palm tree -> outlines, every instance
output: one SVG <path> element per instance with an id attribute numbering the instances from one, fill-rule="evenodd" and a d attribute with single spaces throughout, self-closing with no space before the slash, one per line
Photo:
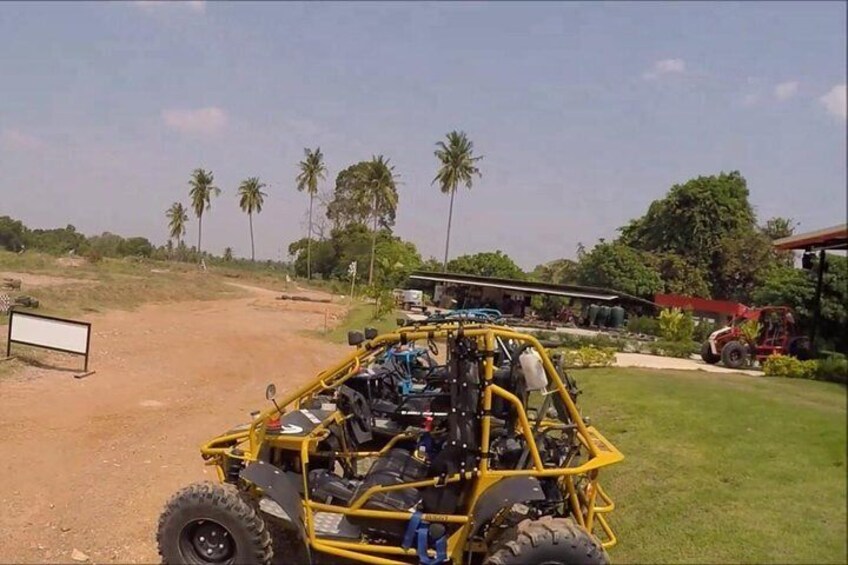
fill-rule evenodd
<path id="1" fill-rule="evenodd" d="M 213 185 L 214 180 L 212 172 L 199 168 L 193 171 L 192 176 L 189 182 L 190 188 L 190 196 L 194 212 L 197 217 L 199 222 L 198 231 L 198 244 L 197 248 L 198 256 L 202 261 L 202 220 L 203 212 L 211 209 L 211 200 L 212 196 L 218 196 L 221 192 L 219 188 Z"/>
<path id="2" fill-rule="evenodd" d="M 447 136 L 447 145 L 443 140 L 437 143 L 437 149 L 434 154 L 439 159 L 441 166 L 432 183 L 439 182 L 440 189 L 443 194 L 450 194 L 450 203 L 443 268 L 445 271 L 448 260 L 450 236 L 454 198 L 457 187 L 462 183 L 470 190 L 473 184 L 472 175 L 482 176 L 475 163 L 484 157 L 473 155 L 473 144 L 464 132 L 451 131 Z"/>
<path id="3" fill-rule="evenodd" d="M 319 147 L 313 151 L 304 147 L 305 158 L 298 164 L 300 171 L 296 178 L 297 188 L 300 192 L 306 191 L 309 195 L 309 208 L 308 225 L 307 248 L 307 278 L 311 280 L 311 249 L 312 227 L 312 214 L 314 198 L 318 192 L 318 181 L 325 179 L 326 168 L 323 162 L 323 155 Z"/>
<path id="4" fill-rule="evenodd" d="M 372 157 L 367 172 L 365 197 L 371 201 L 371 213 L 373 221 L 372 243 L 368 284 L 372 284 L 373 278 L 376 243 L 378 228 L 378 221 L 381 214 L 389 210 L 394 210 L 397 205 L 397 194 L 396 190 L 397 176 L 394 172 L 394 167 L 389 164 L 389 160 L 381 155 L 376 157 Z"/>
<path id="5" fill-rule="evenodd" d="M 166 216 L 169 220 L 169 243 L 172 239 L 176 240 L 178 246 L 182 242 L 182 238 L 186 232 L 186 225 L 188 221 L 187 209 L 179 202 L 174 202 L 166 212 Z"/>
<path id="6" fill-rule="evenodd" d="M 254 212 L 259 213 L 261 212 L 265 197 L 268 195 L 260 190 L 267 185 L 260 182 L 259 177 L 251 177 L 241 182 L 238 192 L 240 198 L 239 205 L 242 210 L 248 214 L 249 218 L 251 242 L 251 260 L 255 262 L 254 241 L 252 218 Z"/>

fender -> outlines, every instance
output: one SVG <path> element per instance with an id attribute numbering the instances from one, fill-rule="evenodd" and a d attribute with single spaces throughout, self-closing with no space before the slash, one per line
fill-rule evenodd
<path id="1" fill-rule="evenodd" d="M 502 509 L 520 502 L 542 500 L 546 498 L 538 479 L 531 477 L 510 477 L 501 480 L 490 487 L 480 496 L 471 514 L 471 529 L 467 537 L 475 535 L 483 525 L 487 523 Z"/>
<path id="2" fill-rule="evenodd" d="M 301 488 L 296 479 L 290 474 L 260 460 L 245 467 L 240 474 L 242 478 L 262 489 L 264 495 L 277 504 L 286 516 L 280 516 L 278 512 L 270 512 L 262 507 L 262 502 L 260 499 L 260 509 L 272 515 L 291 523 L 296 529 L 308 557 L 309 555 L 309 545 L 305 527 L 303 507 L 299 493 Z"/>

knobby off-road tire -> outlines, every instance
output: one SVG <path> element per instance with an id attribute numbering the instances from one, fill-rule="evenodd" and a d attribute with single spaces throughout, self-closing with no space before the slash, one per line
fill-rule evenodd
<path id="1" fill-rule="evenodd" d="M 713 354 L 709 341 L 707 341 L 702 344 L 701 351 L 701 356 L 702 360 L 708 364 L 715 364 L 721 359 L 720 355 Z"/>
<path id="2" fill-rule="evenodd" d="M 205 482 L 191 485 L 177 492 L 169 501 L 160 517 L 157 535 L 158 549 L 164 563 L 169 565 L 186 564 L 270 564 L 273 554 L 271 536 L 265 522 L 254 507 L 244 498 L 234 486 Z"/>
<path id="3" fill-rule="evenodd" d="M 504 539 L 496 545 L 496 549 L 484 561 L 484 565 L 608 565 L 609 561 L 608 555 L 596 539 L 570 519 L 546 516 L 536 520 L 524 520 L 513 529 L 504 534 Z"/>
<path id="4" fill-rule="evenodd" d="M 747 355 L 745 346 L 740 341 L 730 341 L 722 349 L 721 356 L 722 362 L 726 367 L 735 369 L 743 366 Z"/>

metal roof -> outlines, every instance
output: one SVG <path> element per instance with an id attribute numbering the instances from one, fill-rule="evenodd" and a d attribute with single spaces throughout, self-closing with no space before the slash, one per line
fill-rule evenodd
<path id="1" fill-rule="evenodd" d="M 463 274 L 447 273 L 416 272 L 409 275 L 411 279 L 471 286 L 495 288 L 531 294 L 541 294 L 607 301 L 615 300 L 622 297 L 621 293 L 615 293 L 601 289 L 569 285 L 559 285 L 534 281 L 520 281 L 516 280 L 484 277 Z"/>
<path id="2" fill-rule="evenodd" d="M 798 234 L 783 238 L 778 239 L 773 242 L 775 248 L 783 250 L 810 250 L 833 249 L 848 249 L 848 223 L 827 228 L 809 232 Z"/>

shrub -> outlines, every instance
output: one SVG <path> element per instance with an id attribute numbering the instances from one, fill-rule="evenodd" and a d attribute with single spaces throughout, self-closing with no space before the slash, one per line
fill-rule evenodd
<path id="1" fill-rule="evenodd" d="M 639 334 L 655 336 L 659 334 L 659 323 L 656 318 L 648 316 L 633 316 L 628 319 L 627 326 L 627 331 L 635 334 Z"/>
<path id="2" fill-rule="evenodd" d="M 765 376 L 772 377 L 815 379 L 816 373 L 818 362 L 814 360 L 808 361 L 801 361 L 792 357 L 781 355 L 770 355 L 764 363 L 763 368 Z"/>
<path id="3" fill-rule="evenodd" d="M 651 354 L 679 358 L 689 358 L 693 352 L 699 350 L 698 344 L 692 341 L 686 342 L 662 340 L 651 343 L 648 347 Z"/>
<path id="4" fill-rule="evenodd" d="M 102 255 L 100 251 L 96 248 L 90 248 L 85 255 L 85 257 L 90 263 L 95 264 L 99 263 L 102 259 Z"/>
<path id="5" fill-rule="evenodd" d="M 822 359 L 817 361 L 817 365 L 815 369 L 815 378 L 819 380 L 844 384 L 848 384 L 848 360 L 844 356 L 840 357 L 835 356 Z"/>
<path id="6" fill-rule="evenodd" d="M 659 334 L 663 340 L 673 342 L 691 342 L 694 329 L 694 322 L 690 312 L 682 310 L 678 308 L 671 309 L 664 309 L 660 312 L 658 320 L 659 330 Z"/>
<path id="7" fill-rule="evenodd" d="M 607 367 L 612 365 L 615 360 L 615 349 L 607 347 L 584 346 L 577 349 L 568 349 L 563 352 L 563 359 L 566 367 L 577 368 L 600 367 Z"/>
<path id="8" fill-rule="evenodd" d="M 708 320 L 702 320 L 697 324 L 696 324 L 694 329 L 693 338 L 697 343 L 702 343 L 708 339 L 709 335 L 721 327 L 721 325 Z"/>

